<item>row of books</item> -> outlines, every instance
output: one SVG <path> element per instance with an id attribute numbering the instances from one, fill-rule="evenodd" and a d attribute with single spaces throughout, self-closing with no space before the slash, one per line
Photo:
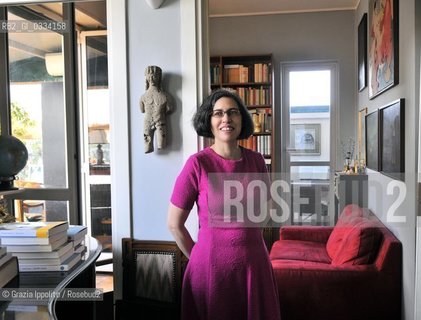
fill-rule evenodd
<path id="1" fill-rule="evenodd" d="M 18 259 L 18 266 L 19 272 L 52 271 L 70 271 L 81 259 L 82 255 L 86 249 L 84 241 L 87 233 L 87 227 L 83 226 L 69 225 L 67 221 L 57 221 L 55 222 L 23 222 L 11 223 L 0 225 L 0 245 L 6 248 L 7 253 Z"/>
<path id="2" fill-rule="evenodd" d="M 262 86 L 258 88 L 248 87 L 241 87 L 233 88 L 244 102 L 245 104 L 250 106 L 253 105 L 270 105 L 272 102 L 272 92 L 270 88 Z"/>
<path id="3" fill-rule="evenodd" d="M 241 140 L 239 141 L 239 145 L 243 146 L 244 147 L 258 152 L 267 157 L 271 155 L 271 136 L 267 135 L 261 135 L 259 136 L 252 136 L 247 139 Z"/>
<path id="4" fill-rule="evenodd" d="M 257 63 L 245 66 L 238 64 L 224 64 L 222 74 L 223 78 L 223 83 L 266 83 L 270 82 L 271 64 L 269 63 Z M 210 70 L 211 85 L 216 85 L 221 84 L 221 69 L 220 65 L 211 65 Z"/>

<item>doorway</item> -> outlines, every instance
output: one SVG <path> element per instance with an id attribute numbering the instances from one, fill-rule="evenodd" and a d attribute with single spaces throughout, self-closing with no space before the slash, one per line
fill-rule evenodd
<path id="1" fill-rule="evenodd" d="M 282 172 L 286 173 L 287 181 L 291 189 L 290 197 L 286 200 L 290 208 L 289 223 L 297 225 L 333 225 L 333 180 L 332 175 L 334 168 L 335 151 L 332 143 L 336 134 L 335 125 L 335 110 L 337 110 L 336 73 L 337 68 L 335 63 L 289 63 L 281 65 L 282 86 L 281 90 L 282 102 L 282 128 L 288 128 L 283 131 L 282 143 L 285 147 L 281 155 Z"/>

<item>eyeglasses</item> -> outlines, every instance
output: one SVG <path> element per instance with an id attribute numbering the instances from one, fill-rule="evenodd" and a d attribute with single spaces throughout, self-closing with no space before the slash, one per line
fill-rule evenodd
<path id="1" fill-rule="evenodd" d="M 211 114 L 212 117 L 219 118 L 223 118 L 226 113 L 229 117 L 236 117 L 240 115 L 240 110 L 236 108 L 232 108 L 225 111 L 221 110 L 213 110 Z"/>

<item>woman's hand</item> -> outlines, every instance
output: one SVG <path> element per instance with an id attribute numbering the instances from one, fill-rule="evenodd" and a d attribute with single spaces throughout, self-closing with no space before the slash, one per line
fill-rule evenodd
<path id="1" fill-rule="evenodd" d="M 186 221 L 190 212 L 190 211 L 179 208 L 170 203 L 168 211 L 167 224 L 168 228 L 172 234 L 178 246 L 183 253 L 187 258 L 190 258 L 190 254 L 194 245 L 194 242 L 185 226 Z"/>

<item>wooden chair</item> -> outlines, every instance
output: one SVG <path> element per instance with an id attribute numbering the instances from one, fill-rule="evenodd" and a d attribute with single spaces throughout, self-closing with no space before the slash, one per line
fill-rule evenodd
<path id="1" fill-rule="evenodd" d="M 176 320 L 180 318 L 181 283 L 187 260 L 181 252 L 175 242 L 163 241 L 144 241 L 127 238 L 122 239 L 123 269 L 123 300 L 116 300 L 116 320 L 133 319 L 131 315 L 135 314 L 138 319 Z"/>
<path id="2" fill-rule="evenodd" d="M 45 212 L 45 201 L 41 200 L 29 200 L 15 199 L 16 210 L 16 214 L 17 220 L 22 222 L 27 221 L 46 221 Z"/>

